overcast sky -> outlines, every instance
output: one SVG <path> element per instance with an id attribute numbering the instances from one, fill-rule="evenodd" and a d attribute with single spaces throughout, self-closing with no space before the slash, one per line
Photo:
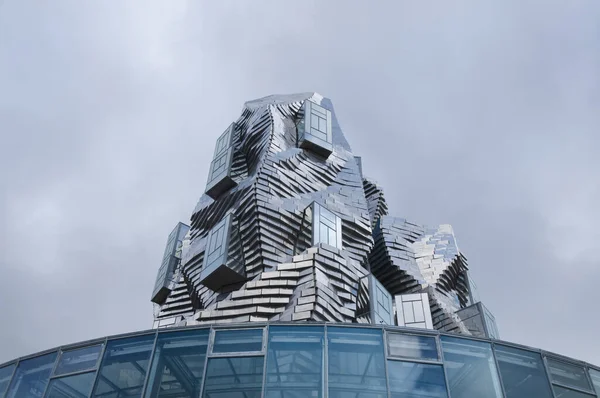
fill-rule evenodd
<path id="1" fill-rule="evenodd" d="M 244 101 L 270 94 L 316 91 L 332 99 L 338 119 L 356 155 L 363 156 L 363 171 L 384 187 L 391 214 L 425 224 L 451 223 L 468 260 L 484 303 L 495 313 L 502 338 L 600 364 L 599 328 L 600 276 L 600 4 L 597 0 L 483 1 L 231 1 L 36 1 L 0 0 L 0 362 L 57 345 L 152 327 L 150 296 L 168 233 L 179 220 L 186 222 L 203 190 L 216 138 L 241 112 Z"/>

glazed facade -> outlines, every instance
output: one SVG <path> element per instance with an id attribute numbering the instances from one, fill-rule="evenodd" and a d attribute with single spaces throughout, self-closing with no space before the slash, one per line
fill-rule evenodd
<path id="1" fill-rule="evenodd" d="M 585 363 L 543 351 L 495 340 L 468 338 L 458 335 L 406 328 L 341 324 L 299 323 L 270 323 L 204 327 L 168 328 L 105 338 L 67 346 L 23 358 L 0 366 L 0 398 L 164 397 L 179 398 L 329 397 L 494 398 L 587 398 L 600 397 L 600 369 Z"/>
<path id="2" fill-rule="evenodd" d="M 191 398 L 315 398 L 328 397 L 337 398 L 600 398 L 600 368 L 548 352 L 501 341 L 494 316 L 482 303 L 450 224 L 428 227 L 389 214 L 382 188 L 364 174 L 362 160 L 352 150 L 339 125 L 331 101 L 315 93 L 268 96 L 245 104 L 241 115 L 217 139 L 204 193 L 193 211 L 189 224 L 178 223 L 169 236 L 151 296 L 154 308 L 154 330 L 109 337 L 53 349 L 0 365 L 0 398 Z"/>

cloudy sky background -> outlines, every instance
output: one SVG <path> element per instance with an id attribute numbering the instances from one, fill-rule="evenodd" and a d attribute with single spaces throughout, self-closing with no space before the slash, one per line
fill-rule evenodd
<path id="1" fill-rule="evenodd" d="M 600 3 L 596 0 L 431 2 L 423 1 L 177 1 L 37 1 L 0 0 L 0 362 L 57 345 L 152 327 L 150 296 L 167 235 L 178 220 L 187 221 L 204 188 L 215 139 L 240 112 L 244 101 L 274 93 L 317 91 L 333 99 L 337 116 L 356 154 L 362 156 L 365 173 L 383 185 L 392 214 L 425 224 L 451 223 L 471 266 L 484 302 L 495 313 L 503 339 L 555 351 L 600 365 L 598 338 L 600 209 Z"/>

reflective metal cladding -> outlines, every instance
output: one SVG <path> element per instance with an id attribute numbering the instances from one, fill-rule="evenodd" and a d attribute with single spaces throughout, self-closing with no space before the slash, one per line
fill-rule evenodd
<path id="1" fill-rule="evenodd" d="M 255 321 L 312 321 L 389 324 L 498 338 L 494 317 L 478 300 L 465 257 L 459 249 L 451 225 L 428 227 L 389 215 L 382 188 L 363 174 L 362 158 L 354 154 L 340 127 L 331 101 L 316 93 L 270 96 L 245 103 L 240 118 L 230 124 L 217 139 L 204 194 L 192 213 L 189 229 L 182 243 L 180 260 L 171 253 L 171 238 L 161 267 L 152 300 L 155 304 L 155 327 Z"/>

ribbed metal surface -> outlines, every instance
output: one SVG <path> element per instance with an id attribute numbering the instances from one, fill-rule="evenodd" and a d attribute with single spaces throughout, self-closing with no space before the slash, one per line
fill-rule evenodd
<path id="1" fill-rule="evenodd" d="M 364 278 L 371 272 L 392 295 L 428 292 L 434 327 L 469 334 L 456 312 L 470 305 L 466 276 L 467 262 L 459 250 L 451 226 L 445 225 L 432 229 L 398 218 L 390 217 L 382 188 L 362 175 L 362 160 L 353 153 L 340 128 L 331 101 L 314 92 L 290 95 L 274 95 L 246 103 L 239 118 L 218 138 L 214 159 L 230 151 L 232 159 L 227 169 L 219 169 L 219 176 L 229 179 L 221 184 L 211 171 L 206 194 L 201 197 L 191 217 L 190 230 L 183 246 L 183 258 L 177 270 L 179 276 L 169 296 L 156 313 L 156 320 L 174 318 L 174 323 L 187 324 L 283 320 L 290 321 L 370 322 L 374 314 L 369 315 L 369 286 Z M 330 229 L 314 230 L 313 220 L 318 220 L 321 207 Z M 307 145 L 307 133 L 310 128 L 315 138 Z M 223 220 L 231 220 L 223 230 Z M 336 221 L 342 228 L 333 227 Z M 215 236 L 223 240 L 216 243 Z"/>

